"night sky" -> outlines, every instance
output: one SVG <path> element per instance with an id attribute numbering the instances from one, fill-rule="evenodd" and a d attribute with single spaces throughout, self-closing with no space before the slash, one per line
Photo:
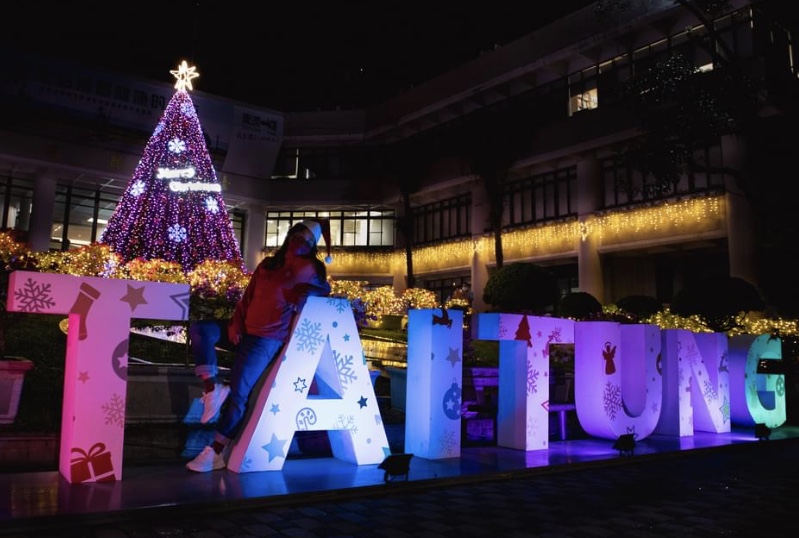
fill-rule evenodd
<path id="1" fill-rule="evenodd" d="M 142 0 L 137 2 L 35 1 L 17 3 L 4 14 L 0 44 L 69 59 L 85 65 L 132 74 L 171 83 L 175 80 L 169 72 L 183 59 L 196 66 L 201 76 L 193 81 L 194 89 L 280 110 L 305 110 L 365 107 L 395 95 L 446 70 L 458 66 L 499 45 L 506 44 L 567 13 L 592 2 L 585 0 L 550 2 L 489 1 L 455 2 L 378 0 L 338 2 L 203 0 Z"/>

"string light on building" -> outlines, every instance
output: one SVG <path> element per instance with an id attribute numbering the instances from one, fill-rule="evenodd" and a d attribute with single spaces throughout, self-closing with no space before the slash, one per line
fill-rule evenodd
<path id="1" fill-rule="evenodd" d="M 579 224 L 579 230 L 581 239 L 584 243 L 587 239 L 589 234 L 589 229 L 588 225 L 586 221 L 581 221 Z"/>
<path id="2" fill-rule="evenodd" d="M 602 241 L 638 240 L 645 238 L 667 237 L 675 233 L 696 233 L 723 228 L 724 202 L 722 196 L 709 196 L 668 202 L 655 206 L 635 209 L 627 211 L 614 211 L 597 217 L 597 231 Z"/>
<path id="3" fill-rule="evenodd" d="M 719 230 L 723 226 L 724 206 L 724 196 L 706 196 L 669 202 L 657 206 L 611 211 L 582 221 L 574 220 L 552 223 L 504 232 L 502 238 L 506 259 L 549 257 L 575 252 L 578 241 L 586 241 L 589 234 L 594 234 L 600 242 L 610 243 L 625 240 L 655 239 L 664 236 L 668 237 L 676 232 L 685 234 Z M 475 252 L 493 256 L 494 236 L 476 238 L 466 238 L 414 249 L 413 256 L 415 269 L 421 272 L 444 270 L 469 266 Z M 370 274 L 391 272 L 393 268 L 405 266 L 405 252 L 400 250 L 393 252 L 337 252 L 331 269 L 337 273 L 361 274 L 367 267 Z M 276 249 L 265 250 L 268 255 Z"/>

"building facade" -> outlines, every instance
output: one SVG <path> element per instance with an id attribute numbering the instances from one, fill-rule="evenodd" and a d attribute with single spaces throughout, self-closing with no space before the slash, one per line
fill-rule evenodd
<path id="1" fill-rule="evenodd" d="M 192 94 L 248 268 L 279 243 L 292 223 L 312 215 L 331 218 L 334 259 L 328 270 L 334 278 L 364 280 L 374 286 L 392 284 L 399 293 L 408 285 L 411 265 L 415 286 L 435 290 L 442 301 L 456 289 L 470 287 L 476 311 L 486 310 L 481 290 L 497 265 L 494 230 L 500 218 L 503 262 L 526 261 L 548 266 L 558 277 L 562 293 L 585 290 L 606 304 L 630 295 L 651 295 L 666 303 L 688 282 L 711 274 L 737 276 L 757 285 L 752 210 L 735 179 L 747 156 L 746 139 L 730 134 L 693 147 L 693 159 L 706 165 L 665 184 L 629 165 L 622 149 L 642 134 L 639 125 L 620 101 L 623 83 L 677 52 L 699 70 L 711 72 L 718 61 L 707 41 L 722 40 L 745 67 L 759 74 L 764 113 L 780 115 L 769 99 L 785 76 L 796 78 L 796 47 L 790 31 L 758 8 L 758 2 L 736 1 L 708 27 L 695 13 L 670 0 L 654 0 L 599 14 L 594 4 L 368 109 L 285 113 L 198 92 Z M 35 250 L 74 248 L 98 240 L 172 91 L 172 85 L 116 74 L 98 73 L 59 61 L 5 52 L 7 69 L 0 87 L 0 215 L 3 227 L 24 230 Z M 493 160 L 496 182 L 485 178 Z"/>

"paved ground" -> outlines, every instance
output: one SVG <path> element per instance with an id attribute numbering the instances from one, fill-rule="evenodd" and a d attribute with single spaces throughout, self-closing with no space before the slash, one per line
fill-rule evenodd
<path id="1" fill-rule="evenodd" d="M 490 477 L 472 477 L 420 482 L 393 482 L 380 489 L 328 492 L 288 498 L 230 502 L 211 508 L 207 506 L 161 507 L 124 513 L 56 518 L 25 529 L 5 526 L 0 535 L 27 538 L 55 537 L 138 538 L 152 537 L 197 538 L 269 536 L 317 537 L 460 537 L 464 536 L 619 537 L 795 536 L 799 503 L 799 439 L 783 439 L 664 454 L 626 457 L 603 462 L 562 467 L 523 470 Z"/>

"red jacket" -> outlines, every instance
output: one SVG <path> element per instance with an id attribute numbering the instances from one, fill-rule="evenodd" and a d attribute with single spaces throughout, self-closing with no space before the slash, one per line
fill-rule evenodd
<path id="1" fill-rule="evenodd" d="M 293 315 L 301 310 L 308 296 L 327 296 L 331 289 L 329 283 L 317 272 L 313 261 L 309 258 L 299 257 L 279 268 L 268 270 L 263 262 L 256 268 L 242 297 L 237 304 L 228 328 L 232 341 L 235 334 L 246 334 L 272 338 L 283 341 L 287 339 Z"/>

